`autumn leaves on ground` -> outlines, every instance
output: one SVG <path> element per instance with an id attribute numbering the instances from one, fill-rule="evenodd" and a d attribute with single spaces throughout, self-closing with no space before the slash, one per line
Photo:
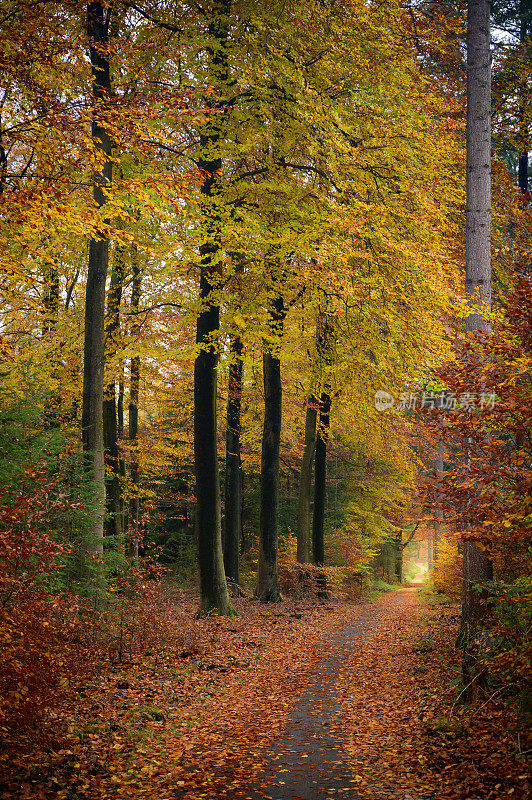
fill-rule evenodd
<path id="1" fill-rule="evenodd" d="M 2 754 L 2 798 L 170 799 L 283 798 L 310 800 L 332 797 L 366 800 L 484 800 L 528 797 L 526 760 L 516 758 L 518 722 L 495 694 L 474 707 L 461 704 L 456 683 L 459 667 L 454 648 L 458 615 L 457 606 L 422 598 L 414 587 L 387 593 L 373 602 L 344 603 L 290 599 L 271 607 L 244 598 L 235 602 L 241 617 L 193 620 L 194 597 L 180 593 L 152 597 L 159 627 L 143 637 L 140 628 L 127 637 L 119 664 L 117 649 L 108 653 L 114 661 L 101 664 L 99 674 L 73 682 L 59 704 L 50 712 L 48 734 L 39 740 L 32 731 Z M 298 717 L 298 707 L 306 691 L 310 692 L 311 724 L 306 721 L 308 741 L 299 748 L 296 762 L 290 755 L 290 736 Z M 325 735 L 333 740 L 337 749 L 319 765 L 313 764 L 313 754 Z M 325 682 L 315 681 L 322 663 L 333 658 L 334 668 Z M 303 779 L 310 787 L 302 796 L 296 789 Z"/>

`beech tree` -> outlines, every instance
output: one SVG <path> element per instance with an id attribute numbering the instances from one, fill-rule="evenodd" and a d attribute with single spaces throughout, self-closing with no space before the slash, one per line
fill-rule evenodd
<path id="1" fill-rule="evenodd" d="M 200 293 L 201 309 L 197 319 L 196 342 L 198 349 L 194 367 L 194 452 L 196 477 L 197 525 L 201 590 L 201 613 L 209 613 L 214 610 L 222 614 L 231 614 L 231 609 L 223 564 L 220 489 L 217 447 L 217 383 L 219 314 L 222 256 L 221 245 L 221 211 L 217 190 L 222 164 L 220 148 L 223 138 L 224 108 L 227 113 L 227 93 L 229 86 L 228 42 L 231 5 L 230 0 L 214 0 L 207 28 L 207 43 L 208 75 L 218 95 L 205 101 L 213 112 L 200 131 L 200 150 L 197 162 L 203 178 L 201 186 L 203 241 L 200 246 Z"/>
<path id="2" fill-rule="evenodd" d="M 92 486 L 91 494 L 94 505 L 93 519 L 88 532 L 90 538 L 87 544 L 89 550 L 99 554 L 103 553 L 105 502 L 105 473 L 103 427 L 104 366 L 105 356 L 105 309 L 106 285 L 109 257 L 109 238 L 103 226 L 90 238 L 85 304 L 85 321 L 83 379 L 82 438 L 87 473 Z M 93 198 L 96 209 L 100 210 L 105 206 L 106 198 L 112 179 L 112 158 L 113 143 L 106 122 L 106 113 L 110 112 L 111 88 L 109 53 L 109 16 L 107 7 L 99 0 L 91 0 L 87 7 L 87 33 L 93 78 L 92 93 L 93 113 L 92 136 L 98 162 L 93 175 Z"/>
<path id="3" fill-rule="evenodd" d="M 470 311 L 466 319 L 466 332 L 489 331 L 489 314 L 491 310 L 491 91 L 490 0 L 469 0 L 467 12 L 467 109 L 466 132 L 467 161 L 466 170 L 466 265 L 465 288 Z M 485 607 L 476 588 L 478 584 L 493 577 L 493 568 L 488 553 L 473 541 L 465 540 L 463 544 L 463 582 L 462 615 L 460 640 L 464 647 L 463 669 L 465 682 L 469 685 L 474 677 L 474 661 L 471 649 L 479 623 L 485 613 Z"/>
<path id="4" fill-rule="evenodd" d="M 307 563 L 309 559 L 309 532 L 312 471 L 316 446 L 316 432 L 318 405 L 318 400 L 314 395 L 310 395 L 306 405 L 304 435 L 304 447 L 301 461 L 297 513 L 297 559 L 299 563 Z"/>

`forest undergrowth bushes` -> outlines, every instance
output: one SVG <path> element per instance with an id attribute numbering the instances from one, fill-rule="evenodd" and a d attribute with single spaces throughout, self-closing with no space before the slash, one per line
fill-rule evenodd
<path id="1" fill-rule="evenodd" d="M 510 580 L 508 575 L 506 580 L 496 580 L 479 584 L 477 590 L 482 593 L 490 607 L 490 613 L 486 618 L 477 643 L 477 656 L 480 667 L 487 673 L 486 697 L 494 692 L 514 704 L 528 725 L 532 720 L 532 582 L 524 576 Z M 426 585 L 425 591 L 438 597 L 448 598 L 450 602 L 459 602 L 461 594 L 461 556 L 458 537 L 447 536 L 438 545 L 438 554 L 431 576 Z M 504 565 L 495 563 L 499 574 L 504 573 Z"/>
<path id="2" fill-rule="evenodd" d="M 123 542 L 110 542 L 102 556 L 89 556 L 84 550 L 83 524 L 86 512 L 82 473 L 76 456 L 49 444 L 58 436 L 53 431 L 38 442 L 30 424 L 11 426 L 10 438 L 4 415 L 0 429 L 6 457 L 0 464 L 0 642 L 2 653 L 0 668 L 0 738 L 9 739 L 15 732 L 32 728 L 44 732 L 44 719 L 74 682 L 97 673 L 110 662 L 126 663 L 142 653 L 173 648 L 177 651 L 197 652 L 199 646 L 192 621 L 173 612 L 169 592 L 161 585 L 162 568 L 154 558 L 144 557 L 141 567 L 126 561 Z M 21 463 L 28 454 L 41 459 L 38 463 Z M 81 558 L 84 563 L 84 581 L 79 580 L 78 569 Z M 29 442 L 25 448 L 23 432 Z M 71 476 L 68 485 L 64 474 Z"/>
<path id="3" fill-rule="evenodd" d="M 370 591 L 374 577 L 372 566 L 375 552 L 361 536 L 353 536 L 351 531 L 340 527 L 329 532 L 327 538 L 327 565 L 309 563 L 301 564 L 296 561 L 297 542 L 293 534 L 283 538 L 279 553 L 279 562 L 278 569 L 280 590 L 297 598 L 325 596 L 344 601 L 358 601 Z"/>

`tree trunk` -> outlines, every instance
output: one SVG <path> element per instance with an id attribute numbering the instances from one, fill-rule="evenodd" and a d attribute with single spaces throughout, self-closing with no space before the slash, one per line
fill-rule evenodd
<path id="1" fill-rule="evenodd" d="M 278 534 L 280 442 L 282 415 L 282 390 L 280 356 L 280 347 L 286 313 L 283 296 L 275 287 L 276 283 L 282 282 L 275 263 L 271 267 L 271 282 L 268 309 L 268 326 L 271 337 L 263 352 L 264 418 L 261 455 L 260 506 L 260 535 L 256 597 L 265 602 L 275 602 L 281 599 L 278 584 Z"/>
<path id="2" fill-rule="evenodd" d="M 320 410 L 315 452 L 314 507 L 312 532 L 313 552 L 313 563 L 322 566 L 325 562 L 325 551 L 324 530 L 325 522 L 327 455 L 327 445 L 330 422 L 331 397 L 327 391 L 322 391 L 320 398 Z M 326 582 L 325 575 L 321 574 L 318 579 L 318 586 L 321 594 L 326 594 Z"/>
<path id="3" fill-rule="evenodd" d="M 117 437 L 119 442 L 123 440 L 124 436 L 124 365 L 121 359 L 120 364 L 118 386 L 117 413 Z M 119 454 L 119 473 L 122 487 L 124 485 L 126 477 L 126 465 L 123 450 Z M 125 531 L 128 525 L 127 518 L 127 511 L 125 507 L 124 496 L 123 491 L 121 494 L 121 508 L 122 530 Z"/>
<path id="4" fill-rule="evenodd" d="M 130 362 L 130 399 L 128 411 L 128 429 L 130 448 L 130 496 L 128 517 L 129 540 L 127 549 L 129 557 L 134 560 L 138 559 L 139 539 L 140 535 L 139 526 L 139 482 L 138 416 L 140 385 L 140 355 L 133 355 Z M 138 316 L 141 294 L 142 272 L 140 268 L 137 247 L 132 245 L 132 256 L 131 333 L 133 346 L 137 346 L 140 338 L 140 327 Z"/>
<path id="5" fill-rule="evenodd" d="M 438 493 L 436 508 L 436 519 L 434 523 L 434 543 L 433 560 L 437 561 L 439 554 L 439 548 L 441 540 L 443 536 L 443 525 L 444 513 L 442 495 Z M 444 473 L 444 445 L 440 441 L 437 446 L 437 455 L 435 461 L 435 472 L 437 480 L 442 480 Z"/>
<path id="6" fill-rule="evenodd" d="M 435 547 L 434 532 L 429 529 L 427 533 L 427 568 L 429 573 L 431 573 L 433 569 L 434 563 L 434 553 Z"/>
<path id="7" fill-rule="evenodd" d="M 58 268 L 55 260 L 45 255 L 45 260 L 43 272 L 44 283 L 43 304 L 43 322 L 42 331 L 43 337 L 55 337 L 57 330 L 59 315 L 60 285 Z M 46 426 L 52 428 L 58 428 L 60 424 L 62 398 L 59 390 L 60 382 L 61 347 L 58 342 L 54 342 L 48 356 L 50 360 L 51 376 L 55 384 L 50 396 L 46 402 L 45 421 Z"/>
<path id="8" fill-rule="evenodd" d="M 279 458 L 282 412 L 282 389 L 280 365 L 280 358 L 269 350 L 264 350 L 263 357 L 264 402 L 265 406 L 261 458 L 261 476 L 260 535 L 258 569 L 256 596 L 264 602 L 278 602 L 281 598 L 278 586 L 277 558 L 278 552 L 279 471 Z M 282 298 L 280 298 L 280 309 L 284 310 Z"/>
<path id="9" fill-rule="evenodd" d="M 224 563 L 226 577 L 238 592 L 239 580 L 239 556 L 241 529 L 242 496 L 241 475 L 241 410 L 243 363 L 242 359 L 243 347 L 242 340 L 237 336 L 231 336 L 231 361 L 229 369 L 229 378 L 227 412 L 226 447 L 225 513 L 224 548 Z"/>
<path id="10" fill-rule="evenodd" d="M 105 387 L 104 391 L 103 412 L 103 420 L 105 460 L 107 470 L 106 481 L 106 508 L 107 512 L 106 527 L 106 535 L 116 537 L 117 545 L 123 532 L 122 517 L 122 487 L 120 477 L 120 458 L 118 440 L 118 427 L 116 393 L 116 383 L 114 374 Z M 108 361 L 115 371 L 114 363 L 120 332 L 120 310 L 125 269 L 125 247 L 118 243 L 115 248 L 114 262 L 111 277 L 108 300 L 106 333 L 107 337 L 107 353 Z"/>
<path id="11" fill-rule="evenodd" d="M 305 438 L 300 475 L 297 514 L 297 562 L 302 563 L 309 563 L 309 538 L 310 506 L 312 475 L 312 468 L 316 444 L 317 400 L 312 394 L 308 399 L 305 420 Z"/>
<path id="12" fill-rule="evenodd" d="M 403 545 L 403 532 L 404 531 L 400 530 L 397 535 L 395 542 L 395 576 L 399 584 L 401 584 L 403 580 L 403 554 L 404 550 Z"/>
<path id="13" fill-rule="evenodd" d="M 196 339 L 198 350 L 194 367 L 194 447 L 197 512 L 196 518 L 199 556 L 201 599 L 200 613 L 216 612 L 225 615 L 234 613 L 230 603 L 224 571 L 222 548 L 220 491 L 217 449 L 217 413 L 216 402 L 218 351 L 217 337 L 219 329 L 219 293 L 221 281 L 220 259 L 221 255 L 221 212 L 217 201 L 218 178 L 222 165 L 220 148 L 227 105 L 219 106 L 215 96 L 209 95 L 204 100 L 214 111 L 200 131 L 200 151 L 197 163 L 203 177 L 201 192 L 203 204 L 203 225 L 204 239 L 200 247 L 200 290 L 201 310 L 197 318 Z M 206 49 L 208 82 L 219 90 L 223 98 L 226 94 L 229 82 L 228 43 L 230 0 L 215 0 L 211 9 Z"/>
<path id="14" fill-rule="evenodd" d="M 529 122 L 525 108 L 525 100 L 527 88 L 526 84 L 519 87 L 519 91 L 521 95 L 518 116 L 519 131 L 518 135 L 519 139 L 518 184 L 522 194 L 527 194 L 528 190 L 528 164 L 530 140 Z M 521 0 L 519 9 L 520 15 L 520 33 L 519 38 L 521 45 L 525 46 L 527 41 L 528 33 L 527 5 L 530 3 L 526 0 Z"/>
<path id="15" fill-rule="evenodd" d="M 90 240 L 85 305 L 82 426 L 82 440 L 85 466 L 94 506 L 92 518 L 85 547 L 89 553 L 103 554 L 104 517 L 105 511 L 105 476 L 103 434 L 103 399 L 105 344 L 105 295 L 109 253 L 109 241 L 104 231 L 100 231 Z M 95 149 L 103 155 L 103 168 L 93 176 L 93 197 L 96 208 L 101 208 L 106 200 L 104 189 L 110 185 L 112 178 L 112 141 L 100 117 L 110 97 L 110 75 L 108 51 L 108 28 L 107 7 L 99 0 L 88 2 L 87 13 L 87 32 L 93 80 L 92 89 L 93 107 L 92 138 Z"/>
<path id="16" fill-rule="evenodd" d="M 489 331 L 490 324 L 485 315 L 491 308 L 491 96 L 490 9 L 490 0 L 468 0 L 467 15 L 467 119 L 466 128 L 467 164 L 466 187 L 467 194 L 466 215 L 466 297 L 470 311 L 466 321 L 466 332 Z M 463 541 L 463 572 L 461 629 L 459 640 L 464 647 L 463 668 L 464 681 L 468 686 L 475 678 L 476 665 L 472 650 L 477 628 L 487 609 L 474 589 L 475 584 L 493 578 L 493 568 L 488 555 L 475 542 Z"/>
<path id="17" fill-rule="evenodd" d="M 312 534 L 314 564 L 325 564 L 325 548 L 324 533 L 325 519 L 327 455 L 327 444 L 329 432 L 331 399 L 330 390 L 330 373 L 333 357 L 332 351 L 333 339 L 333 330 L 330 317 L 326 309 L 320 308 L 318 313 L 316 331 L 317 357 L 317 369 L 323 388 L 320 396 L 319 411 L 319 422 L 315 447 L 314 506 Z M 326 593 L 326 581 L 324 572 L 317 580 L 321 595 Z"/>
<path id="18" fill-rule="evenodd" d="M 59 276 L 57 264 L 53 259 L 45 256 L 46 259 L 43 272 L 44 282 L 43 307 L 44 311 L 43 320 L 43 337 L 56 331 L 58 322 L 60 289 Z"/>

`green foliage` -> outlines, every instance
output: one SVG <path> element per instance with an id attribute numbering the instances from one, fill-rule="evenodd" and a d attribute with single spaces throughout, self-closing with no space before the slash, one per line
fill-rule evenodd
<path id="1" fill-rule="evenodd" d="M 529 577 L 521 577 L 513 583 L 507 584 L 497 581 L 484 583 L 481 588 L 484 594 L 492 598 L 495 625 L 484 638 L 483 658 L 493 679 L 506 689 L 508 695 L 514 699 L 528 723 L 532 721 L 532 583 Z"/>

